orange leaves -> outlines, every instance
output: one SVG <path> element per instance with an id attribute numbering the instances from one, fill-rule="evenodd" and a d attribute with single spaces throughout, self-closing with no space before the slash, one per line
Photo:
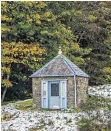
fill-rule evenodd
<path id="1" fill-rule="evenodd" d="M 8 88 L 13 86 L 13 85 L 9 80 L 5 79 L 3 80 L 2 81 L 2 85 Z"/>

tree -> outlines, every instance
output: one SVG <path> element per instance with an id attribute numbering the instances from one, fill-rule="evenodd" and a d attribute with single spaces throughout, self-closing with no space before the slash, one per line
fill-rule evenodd
<path id="1" fill-rule="evenodd" d="M 43 58 L 42 59 L 44 52 L 45 54 L 45 49 L 40 48 L 39 44 L 32 44 L 16 43 L 9 43 L 3 42 L 2 45 L 2 86 L 6 88 L 4 90 L 3 92 L 2 99 L 3 102 L 7 89 L 8 88 L 13 86 L 13 81 L 15 80 L 11 81 L 10 80 L 10 76 L 12 72 L 13 66 L 15 64 L 17 65 L 22 64 L 23 67 L 24 65 L 29 69 L 33 69 L 37 68 L 35 67 Z M 36 64 L 32 64 L 35 62 L 36 62 Z"/>
<path id="2" fill-rule="evenodd" d="M 86 72 L 90 75 L 90 84 L 94 85 L 96 84 L 97 85 L 106 83 L 110 83 L 111 79 L 104 70 L 104 67 L 110 67 L 111 63 L 111 54 L 110 35 L 111 37 L 110 30 L 111 24 L 110 20 L 111 8 L 111 3 L 109 2 L 60 2 L 52 3 L 54 2 L 49 2 L 49 7 L 51 8 L 52 12 L 58 16 L 58 18 L 57 20 L 69 27 L 71 27 L 72 33 L 78 36 L 77 42 L 79 43 L 80 48 L 87 50 L 89 50 L 87 54 L 83 54 L 82 58 L 84 58 L 84 63 L 81 68 L 85 68 Z M 106 43 L 107 40 L 107 45 Z"/>
<path id="3" fill-rule="evenodd" d="M 2 5 L 2 29 L 2 40 L 5 41 L 3 40 L 27 43 L 39 42 L 41 47 L 47 48 L 46 49 L 46 57 L 47 57 L 45 62 L 49 61 L 50 59 L 56 55 L 57 55 L 59 45 L 63 47 L 63 52 L 67 52 L 67 49 L 70 49 L 71 45 L 77 45 L 77 36 L 73 34 L 70 28 L 64 24 L 60 24 L 62 23 L 57 21 L 58 17 L 52 13 L 49 6 L 48 6 L 47 2 L 3 2 Z M 5 29 L 3 28 L 6 27 Z"/>
<path id="4" fill-rule="evenodd" d="M 2 29 L 2 40 L 3 42 L 12 43 L 12 42 L 16 43 L 20 42 L 29 44 L 34 43 L 34 44 L 39 43 L 40 47 L 42 47 L 46 49 L 46 50 L 43 61 L 42 61 L 36 65 L 36 64 L 36 62 L 33 62 L 32 66 L 37 65 L 36 66 L 36 70 L 51 59 L 56 56 L 58 51 L 58 47 L 61 46 L 63 50 L 63 53 L 70 57 L 70 51 L 73 52 L 73 50 L 77 49 L 76 53 L 77 52 L 79 52 L 80 47 L 79 47 L 77 42 L 77 38 L 72 32 L 70 28 L 71 27 L 66 27 L 65 25 L 58 22 L 56 21 L 57 17 L 50 10 L 46 2 L 2 2 Z M 13 63 L 12 67 L 11 65 L 10 79 L 16 81 L 13 81 L 13 87 L 15 87 L 19 88 L 19 90 L 21 85 L 21 90 L 18 91 L 20 91 L 24 89 L 25 92 L 24 86 L 25 87 L 27 88 L 27 84 L 29 80 L 28 76 L 32 73 L 33 70 L 29 70 L 31 69 L 29 68 L 24 67 L 22 63 Z M 83 60 L 81 57 L 78 61 L 79 56 L 78 54 L 77 59 L 74 59 L 75 62 L 81 64 L 80 60 L 83 62 Z M 24 75 L 27 76 L 27 79 L 23 77 Z M 17 83 L 19 83 L 19 87 L 17 87 Z M 14 92 L 15 88 L 13 88 L 12 92 Z M 74 45 L 76 46 L 74 48 L 73 44 Z M 25 69 L 25 73 L 24 71 L 23 69 Z M 9 98 L 11 99 L 11 95 Z"/>
<path id="5" fill-rule="evenodd" d="M 6 2 L 2 2 L 1 7 L 1 17 L 2 43 L 6 43 L 11 44 L 13 43 L 21 45 L 20 42 L 24 45 L 29 45 L 29 48 L 33 44 L 35 47 L 38 42 L 39 47 L 45 49 L 45 54 L 43 53 L 43 59 L 39 62 L 34 61 L 26 66 L 26 64 L 15 62 L 11 63 L 11 66 L 6 64 L 5 63 L 5 67 L 2 61 L 2 74 L 4 74 L 2 78 L 8 78 L 6 74 L 9 74 L 9 81 L 2 81 L 3 89 L 6 82 L 9 87 L 12 86 L 12 88 L 7 88 L 9 93 L 6 96 L 7 99 L 19 98 L 21 99 L 26 92 L 27 95 L 27 92 L 31 86 L 30 85 L 31 83 L 28 77 L 32 72 L 40 68 L 44 64 L 57 55 L 59 46 L 63 47 L 62 48 L 63 54 L 67 56 L 73 62 L 83 69 L 87 73 L 89 74 L 90 78 L 90 84 L 94 85 L 110 83 L 111 81 L 110 73 L 111 57 L 111 43 L 110 45 L 111 35 L 110 31 L 111 27 L 110 17 L 111 11 L 111 6 L 110 2 L 77 2 L 74 1 L 70 2 L 41 2 L 35 1 L 21 2 L 16 2 L 10 1 Z M 11 60 L 11 55 L 7 57 Z M 4 59 L 4 55 L 2 55 L 2 60 Z"/>

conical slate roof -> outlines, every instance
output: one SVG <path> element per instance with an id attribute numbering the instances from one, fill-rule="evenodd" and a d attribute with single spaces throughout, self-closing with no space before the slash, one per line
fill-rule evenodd
<path id="1" fill-rule="evenodd" d="M 84 77 L 90 77 L 78 67 L 74 64 L 68 59 L 64 56 L 65 55 L 60 54 L 58 55 L 45 65 L 30 76 L 31 77 L 42 77 L 57 76 L 75 76 L 73 75 Z"/>

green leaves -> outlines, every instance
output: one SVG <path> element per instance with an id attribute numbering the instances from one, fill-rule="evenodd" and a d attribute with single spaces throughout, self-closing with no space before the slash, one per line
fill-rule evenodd
<path id="1" fill-rule="evenodd" d="M 111 23 L 110 19 L 111 9 L 111 5 L 107 2 L 74 2 L 76 1 L 68 2 L 48 2 L 30 1 L 24 2 L 20 1 L 18 2 L 10 1 L 1 3 L 1 17 L 2 43 L 7 42 L 8 50 L 7 47 L 3 47 L 2 59 L 2 63 L 9 64 L 11 63 L 10 72 L 10 78 L 16 79 L 15 81 L 20 82 L 21 88 L 24 84 L 24 80 L 21 85 L 22 80 L 22 75 L 17 72 L 17 69 L 28 77 L 31 73 L 40 67 L 58 54 L 58 47 L 61 46 L 63 54 L 67 56 L 71 60 L 85 71 L 90 77 L 90 84 L 99 84 L 110 83 L 111 79 L 108 66 L 109 68 L 111 64 Z M 35 47 L 37 42 L 40 50 L 34 50 L 34 45 Z M 45 49 L 45 53 L 39 51 L 43 48 Z M 19 76 L 21 76 L 21 79 L 18 80 Z M 13 78 L 13 74 L 17 75 Z M 25 45 L 30 46 L 25 48 Z M 12 52 L 11 52 L 10 48 L 12 48 Z M 9 44 L 11 45 L 9 49 Z M 14 45 L 11 43 L 14 42 Z M 34 53 L 36 52 L 41 54 Z M 43 55 L 43 59 L 41 59 Z"/>

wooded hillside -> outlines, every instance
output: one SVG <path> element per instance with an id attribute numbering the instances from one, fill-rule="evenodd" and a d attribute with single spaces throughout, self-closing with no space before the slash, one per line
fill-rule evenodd
<path id="1" fill-rule="evenodd" d="M 58 51 L 58 47 L 61 46 L 64 55 L 66 56 L 83 70 L 90 76 L 90 80 L 89 85 L 95 85 L 106 84 L 111 83 L 111 2 L 88 2 L 90 1 L 84 2 L 71 2 L 67 1 L 61 2 L 18 2 L 9 1 L 7 2 L 1 2 L 1 27 L 2 37 L 1 35 L 2 43 L 1 45 L 2 49 L 2 100 L 4 100 L 5 92 L 6 94 L 5 100 L 24 99 L 31 96 L 31 80 L 29 77 L 34 71 L 38 69 L 57 55 Z"/>

